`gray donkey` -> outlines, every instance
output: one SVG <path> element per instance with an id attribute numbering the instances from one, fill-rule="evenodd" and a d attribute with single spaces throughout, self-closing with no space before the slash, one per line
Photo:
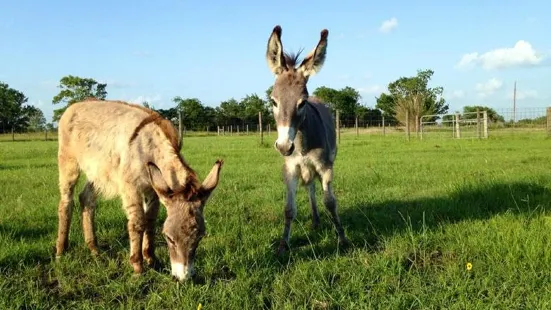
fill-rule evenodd
<path id="1" fill-rule="evenodd" d="M 273 103 L 273 112 L 277 127 L 278 137 L 274 145 L 285 159 L 283 167 L 283 174 L 287 189 L 287 199 L 284 213 L 285 221 L 283 236 L 277 253 L 282 254 L 289 245 L 291 222 L 295 219 L 297 211 L 296 204 L 296 193 L 299 177 L 307 189 L 313 217 L 312 221 L 314 229 L 319 226 L 319 218 L 315 193 L 315 178 L 320 179 L 324 194 L 324 205 L 329 212 L 337 234 L 340 245 L 348 245 L 350 241 L 346 237 L 337 212 L 337 202 L 332 189 L 333 167 L 337 151 L 335 129 L 330 109 L 324 104 L 309 96 L 307 88 L 308 78 L 320 70 L 324 63 L 326 56 L 328 30 L 322 30 L 320 40 L 315 49 L 308 54 L 297 68 L 298 55 L 291 55 L 283 52 L 283 48 L 281 40 L 282 29 L 278 24 L 273 30 L 267 45 L 266 59 L 269 67 L 276 77 L 271 96 Z"/>

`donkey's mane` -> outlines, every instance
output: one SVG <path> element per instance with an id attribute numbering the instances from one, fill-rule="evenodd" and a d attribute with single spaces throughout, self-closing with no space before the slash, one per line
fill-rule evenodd
<path id="1" fill-rule="evenodd" d="M 155 123 L 165 135 L 173 147 L 178 158 L 189 174 L 184 187 L 176 191 L 171 192 L 170 196 L 181 193 L 187 193 L 187 199 L 191 199 L 191 197 L 196 195 L 196 190 L 200 185 L 198 181 L 196 172 L 189 165 L 184 159 L 181 154 L 181 144 L 176 130 L 171 122 L 155 111 L 140 105 L 132 104 L 122 101 L 114 101 L 120 104 L 126 105 L 147 112 L 149 115 L 141 121 L 139 125 L 135 129 L 130 139 L 129 143 L 131 143 L 138 135 L 141 130 L 149 123 Z"/>
<path id="2" fill-rule="evenodd" d="M 303 49 L 301 48 L 296 53 L 292 52 L 288 53 L 289 52 L 285 52 L 283 53 L 285 60 L 285 65 L 286 65 L 288 69 L 294 69 L 297 64 L 301 62 L 300 55 L 302 53 Z"/>

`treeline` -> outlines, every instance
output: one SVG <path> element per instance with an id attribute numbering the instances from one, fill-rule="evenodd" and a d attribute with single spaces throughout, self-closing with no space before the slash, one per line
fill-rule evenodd
<path id="1" fill-rule="evenodd" d="M 429 83 L 435 71 L 428 70 L 418 70 L 415 76 L 401 77 L 387 85 L 388 91 L 376 97 L 376 105 L 372 108 L 361 104 L 362 98 L 358 90 L 348 86 L 341 89 L 335 89 L 324 86 L 319 87 L 311 91 L 311 95 L 318 97 L 335 111 L 339 110 L 341 124 L 348 127 L 353 126 L 356 121 L 362 126 L 381 126 L 383 116 L 387 125 L 405 125 L 407 118 L 412 131 L 418 131 L 420 127 L 420 120 L 422 116 L 448 113 L 449 108 L 443 96 L 443 86 L 430 87 Z M 140 103 L 157 111 L 177 125 L 180 111 L 182 116 L 183 126 L 188 130 L 216 130 L 216 126 L 245 126 L 258 124 L 258 113 L 262 113 L 262 124 L 275 126 L 271 107 L 273 103 L 270 96 L 272 89 L 271 85 L 262 95 L 251 93 L 240 99 L 230 98 L 214 106 L 204 104 L 199 98 L 186 98 L 177 96 L 172 99 L 170 104 L 163 104 L 166 108 L 156 107 L 147 102 Z M 7 84 L 0 82 L 0 133 L 15 131 L 35 131 L 53 127 L 67 107 L 76 102 L 92 97 L 101 100 L 106 100 L 108 93 L 108 85 L 89 78 L 68 75 L 60 79 L 59 86 L 60 92 L 52 98 L 52 104 L 62 106 L 54 111 L 52 123 L 47 123 L 41 110 L 27 103 L 27 97 L 20 91 L 10 88 Z M 497 115 L 494 110 L 486 107 L 474 106 L 465 108 L 469 111 L 476 108 L 489 111 L 490 121 L 502 121 L 504 117 Z M 423 120 L 429 120 L 426 116 Z M 437 119 L 433 116 L 432 121 Z"/>
<path id="2" fill-rule="evenodd" d="M 53 126 L 47 123 L 42 111 L 36 107 L 27 104 L 28 99 L 22 92 L 10 87 L 7 83 L 0 82 L 0 133 L 16 132 L 25 130 L 26 131 L 41 131 L 47 128 L 51 128 Z"/>

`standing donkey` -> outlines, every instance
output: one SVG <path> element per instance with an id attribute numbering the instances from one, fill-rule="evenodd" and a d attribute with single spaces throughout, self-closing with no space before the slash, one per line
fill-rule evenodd
<path id="1" fill-rule="evenodd" d="M 86 174 L 87 181 L 79 197 L 82 213 L 82 223 L 85 242 L 94 255 L 98 253 L 95 231 L 94 215 L 97 197 L 101 193 L 107 200 L 120 196 L 128 221 L 127 226 L 130 242 L 130 262 L 136 274 L 143 272 L 142 263 L 144 259 L 149 266 L 155 265 L 158 261 L 154 253 L 155 222 L 158 215 L 160 201 L 166 208 L 167 216 L 162 232 L 168 244 L 171 266 L 171 274 L 181 281 L 192 277 L 196 247 L 205 233 L 203 208 L 212 191 L 217 187 L 222 161 L 218 160 L 202 184 L 198 181 L 196 173 L 186 163 L 180 154 L 181 144 L 174 126 L 155 112 L 140 106 L 117 101 L 101 101 L 92 99 L 73 104 L 66 109 L 59 122 L 59 138 L 58 161 L 60 200 L 58 208 L 58 234 L 56 248 L 57 257 L 61 256 L 67 247 L 72 213 L 74 188 L 81 171 Z"/>
<path id="2" fill-rule="evenodd" d="M 323 189 L 325 207 L 330 213 L 340 244 L 345 245 L 349 244 L 337 213 L 337 202 L 332 189 L 333 167 L 337 152 L 336 141 L 336 134 L 330 109 L 324 104 L 309 96 L 307 88 L 308 79 L 322 68 L 326 55 L 328 30 L 322 30 L 320 40 L 315 49 L 305 57 L 297 68 L 298 55 L 291 55 L 284 53 L 281 39 L 282 29 L 278 24 L 273 30 L 267 44 L 266 58 L 269 68 L 276 76 L 271 96 L 273 100 L 273 112 L 277 127 L 278 137 L 273 146 L 284 156 L 283 174 L 287 189 L 287 199 L 285 209 L 285 222 L 283 236 L 278 251 L 281 255 L 289 245 L 291 222 L 295 219 L 297 211 L 296 204 L 296 192 L 299 178 L 307 189 L 313 217 L 312 221 L 315 228 L 319 225 L 319 217 L 315 193 L 315 178 L 320 179 Z"/>

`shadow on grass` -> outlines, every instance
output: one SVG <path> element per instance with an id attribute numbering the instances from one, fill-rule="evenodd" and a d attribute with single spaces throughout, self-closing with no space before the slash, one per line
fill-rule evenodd
<path id="1" fill-rule="evenodd" d="M 409 200 L 392 200 L 381 203 L 364 202 L 353 205 L 340 205 L 339 212 L 343 225 L 352 244 L 349 249 L 361 249 L 369 251 L 380 251 L 384 239 L 410 230 L 415 233 L 425 229 L 429 230 L 445 225 L 468 220 L 481 220 L 488 219 L 500 214 L 509 213 L 522 215 L 533 214 L 549 209 L 551 202 L 551 190 L 536 184 L 518 182 L 510 184 L 494 184 L 462 187 L 450 195 Z M 298 216 L 304 225 L 304 232 L 296 221 L 293 226 L 290 252 L 282 257 L 276 257 L 274 248 L 267 248 L 258 255 L 241 260 L 241 264 L 273 269 L 274 265 L 281 272 L 298 260 L 319 259 L 343 254 L 343 249 L 338 248 L 333 227 L 326 211 L 321 214 L 321 226 L 317 232 L 310 229 L 310 214 L 303 212 Z M 0 260 L 0 269 L 9 269 L 24 266 L 29 267 L 39 264 L 48 264 L 52 262 L 56 231 L 56 220 L 50 219 L 54 223 L 44 228 L 34 228 L 18 226 L 3 226 L 2 231 L 15 240 L 23 237 L 33 242 L 46 235 L 53 238 L 44 250 L 33 250 L 19 257 L 15 254 Z M 105 259 L 121 259 L 121 267 L 130 268 L 120 251 L 129 251 L 128 236 L 125 217 L 108 217 L 102 219 L 103 230 L 117 230 L 115 239 L 98 232 L 98 244 Z M 201 284 L 235 280 L 236 274 L 226 264 L 222 262 L 210 272 L 199 271 L 199 277 L 194 283 Z M 72 236 L 68 251 L 73 251 L 77 248 L 86 248 L 85 244 Z M 159 230 L 164 221 L 165 216 L 162 211 L 156 225 Z M 82 233 L 80 219 L 71 223 L 78 227 L 74 232 Z M 160 236 L 156 241 L 156 248 L 166 247 Z M 321 239 L 329 232 L 332 240 L 322 243 Z M 168 266 L 161 266 L 158 271 L 166 274 Z M 205 253 L 197 256 L 197 260 L 206 259 Z M 75 215 L 79 214 L 79 207 L 75 206 Z M 273 244 L 277 248 L 279 239 Z M 324 206 L 320 203 L 320 212 Z"/>
<path id="2" fill-rule="evenodd" d="M 359 248 L 373 252 L 381 250 L 381 242 L 383 238 L 395 235 L 410 230 L 417 233 L 423 229 L 429 230 L 443 225 L 456 223 L 467 220 L 484 220 L 503 213 L 524 214 L 546 211 L 551 207 L 551 190 L 536 184 L 524 183 L 514 183 L 510 184 L 495 184 L 472 186 L 462 188 L 449 195 L 440 197 L 430 197 L 412 200 L 392 200 L 381 203 L 375 203 L 365 202 L 350 206 L 346 205 L 339 208 L 341 221 L 352 244 L 348 249 L 338 248 L 333 227 L 326 212 L 320 214 L 322 224 L 320 230 L 330 230 L 334 241 L 320 245 L 321 234 L 306 228 L 306 236 L 302 237 L 303 233 L 297 233 L 298 225 L 294 223 L 295 236 L 291 240 L 291 252 L 294 257 L 300 259 L 313 259 L 327 257 L 350 249 Z M 300 219 L 311 220 L 306 215 L 302 214 Z M 284 256 L 281 260 L 288 260 Z M 324 207 L 320 203 L 320 209 Z"/>

